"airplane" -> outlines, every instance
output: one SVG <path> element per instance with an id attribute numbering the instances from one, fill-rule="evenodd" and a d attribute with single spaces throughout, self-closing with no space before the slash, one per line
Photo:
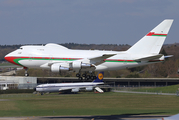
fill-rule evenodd
<path id="1" fill-rule="evenodd" d="M 43 95 L 43 93 L 48 92 L 62 92 L 60 91 L 65 92 L 79 92 L 80 89 L 85 88 L 86 91 L 92 91 L 94 87 L 97 91 L 102 93 L 104 91 L 98 87 L 96 87 L 96 86 L 100 84 L 104 84 L 103 80 L 104 72 L 99 72 L 96 78 L 93 82 L 89 82 L 73 83 L 62 83 L 48 84 L 44 84 L 38 85 L 35 89 L 34 87 L 34 91 L 42 93 L 40 94 Z"/>
<path id="2" fill-rule="evenodd" d="M 146 65 L 160 62 L 164 61 L 166 57 L 172 57 L 170 56 L 165 56 L 159 53 L 168 33 L 171 26 L 173 22 L 173 19 L 166 19 L 148 33 L 136 43 L 126 51 L 115 51 L 93 50 L 81 50 L 69 49 L 61 45 L 50 43 L 43 46 L 36 45 L 32 45 L 22 46 L 18 49 L 6 55 L 5 58 L 9 62 L 22 67 L 25 69 L 25 76 L 29 76 L 28 71 L 27 73 L 28 68 L 34 68 L 49 69 L 53 72 L 57 72 L 59 73 L 62 71 L 76 72 L 76 77 L 82 80 L 83 78 L 90 79 L 94 80 L 96 76 L 94 76 L 94 71 L 107 71 L 125 69 Z"/>

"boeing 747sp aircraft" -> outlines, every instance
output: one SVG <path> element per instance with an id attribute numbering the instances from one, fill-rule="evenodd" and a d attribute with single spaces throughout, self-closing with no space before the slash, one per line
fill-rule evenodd
<path id="1" fill-rule="evenodd" d="M 89 72 L 100 71 L 104 71 L 117 70 L 135 67 L 151 64 L 164 61 L 165 57 L 164 55 L 159 53 L 167 35 L 172 24 L 174 20 L 170 19 L 163 20 L 161 23 L 148 33 L 134 45 L 126 51 L 113 51 L 91 50 L 77 50 L 69 49 L 63 46 L 56 44 L 50 43 L 43 46 L 37 46 L 31 45 L 23 46 L 5 56 L 6 60 L 16 65 L 22 66 L 26 70 L 25 75 L 28 76 L 27 69 L 30 68 L 36 68 L 49 69 L 53 72 L 68 71 L 77 72 L 76 76 L 82 79 L 82 77 L 94 79 L 96 77 L 92 74 L 86 74 Z M 83 72 L 83 74 L 80 73 Z"/>
<path id="2" fill-rule="evenodd" d="M 103 92 L 103 90 L 101 90 L 98 86 L 97 88 L 96 86 L 100 84 L 104 84 L 103 80 L 104 72 L 99 72 L 96 78 L 93 82 L 89 82 L 73 83 L 64 83 L 48 84 L 43 84 L 39 85 L 34 89 L 36 92 L 40 92 L 42 94 L 45 92 L 53 92 L 68 91 L 70 90 L 70 92 L 79 92 L 80 89 L 85 88 L 86 91 L 92 91 L 95 86 L 96 88 L 95 89 L 99 92 Z"/>

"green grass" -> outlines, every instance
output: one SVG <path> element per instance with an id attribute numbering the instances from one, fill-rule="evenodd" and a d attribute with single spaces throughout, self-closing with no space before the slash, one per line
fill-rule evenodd
<path id="1" fill-rule="evenodd" d="M 162 87 L 150 88 L 145 88 L 135 89 L 132 91 L 146 92 L 146 91 L 149 92 L 156 92 L 169 93 L 176 93 L 176 91 L 179 91 L 179 83 L 178 85 L 174 85 Z"/>
<path id="2" fill-rule="evenodd" d="M 100 94 L 88 93 L 72 94 L 64 95 L 52 94 L 40 96 L 41 95 L 33 95 L 29 94 L 21 95 L 7 95 L 9 96 L 4 95 L 0 95 L 0 99 L 6 99 L 10 101 L 0 101 L 0 116 L 36 116 L 49 116 L 72 115 L 110 115 L 133 114 L 166 114 L 168 115 L 177 114 L 179 110 L 179 97 L 175 96 L 152 95 L 135 94 L 131 94 L 115 93 L 110 92 L 108 93 Z"/>

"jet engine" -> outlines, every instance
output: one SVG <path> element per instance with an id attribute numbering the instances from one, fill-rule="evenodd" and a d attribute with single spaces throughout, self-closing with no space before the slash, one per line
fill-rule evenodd
<path id="1" fill-rule="evenodd" d="M 70 91 L 72 92 L 79 92 L 79 88 L 75 88 Z"/>
<path id="2" fill-rule="evenodd" d="M 86 87 L 86 89 L 85 87 L 86 91 L 92 91 L 93 89 L 93 87 Z"/>
<path id="3" fill-rule="evenodd" d="M 51 71 L 53 72 L 68 71 L 73 71 L 71 70 L 75 71 L 79 71 L 79 70 L 88 68 L 95 67 L 91 64 L 87 63 L 83 63 L 80 61 L 75 61 L 71 63 L 55 63 L 51 65 Z"/>
<path id="4" fill-rule="evenodd" d="M 72 67 L 74 70 L 78 69 L 76 70 L 81 69 L 82 69 L 94 67 L 92 64 L 88 63 L 84 63 L 80 61 L 75 61 L 72 63 Z"/>
<path id="5" fill-rule="evenodd" d="M 55 63 L 51 65 L 51 71 L 53 72 L 66 71 L 70 71 L 71 70 L 68 63 Z"/>

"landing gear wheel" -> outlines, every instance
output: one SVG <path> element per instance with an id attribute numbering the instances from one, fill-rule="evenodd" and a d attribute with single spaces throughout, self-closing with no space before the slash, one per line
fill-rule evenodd
<path id="1" fill-rule="evenodd" d="M 91 79 L 90 75 L 87 75 L 86 78 L 87 80 Z"/>
<path id="2" fill-rule="evenodd" d="M 78 72 L 76 75 L 76 77 L 80 77 L 81 76 Z"/>
<path id="3" fill-rule="evenodd" d="M 28 77 L 30 75 L 27 73 L 25 73 L 25 77 Z"/>
<path id="4" fill-rule="evenodd" d="M 93 80 L 94 80 L 98 77 L 95 76 L 93 76 Z"/>
<path id="5" fill-rule="evenodd" d="M 77 78 L 80 80 L 83 80 L 83 78 L 81 77 Z"/>
<path id="6" fill-rule="evenodd" d="M 91 80 L 94 80 L 96 77 L 95 76 L 91 76 Z"/>
<path id="7" fill-rule="evenodd" d="M 83 76 L 81 77 L 85 77 L 86 79 L 86 74 L 85 73 L 81 75 Z"/>

